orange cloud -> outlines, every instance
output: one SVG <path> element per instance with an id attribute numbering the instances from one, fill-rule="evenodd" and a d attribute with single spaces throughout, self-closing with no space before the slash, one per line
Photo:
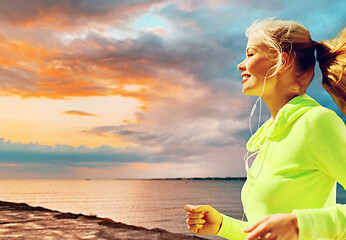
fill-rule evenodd
<path id="1" fill-rule="evenodd" d="M 19 166 L 19 164 L 9 163 L 0 163 L 0 166 L 5 167 L 15 167 Z"/>
<path id="2" fill-rule="evenodd" d="M 161 51 L 166 54 L 163 49 L 156 52 L 143 53 L 137 49 L 145 49 L 148 42 L 142 40 L 138 42 L 130 40 L 120 41 L 91 37 L 72 42 L 69 46 L 59 46 L 59 48 L 52 48 L 41 44 L 18 41 L 10 41 L 4 37 L 0 37 L 0 73 L 5 81 L 0 82 L 0 95 L 18 95 L 22 97 L 42 97 L 54 99 L 64 99 L 72 97 L 111 96 L 119 96 L 133 98 L 139 101 L 141 105 L 140 109 L 144 111 L 149 109 L 150 103 L 160 98 L 171 97 L 184 90 L 180 85 L 181 74 L 177 68 L 175 59 L 162 57 Z M 138 85 L 143 87 L 130 87 Z"/>
<path id="3" fill-rule="evenodd" d="M 3 93 L 17 94 L 23 97 L 46 97 L 55 99 L 59 99 L 67 97 L 79 97 L 98 96 L 117 95 L 136 98 L 142 102 L 149 102 L 145 89 L 129 90 L 123 89 L 127 85 L 142 85 L 149 88 L 153 85 L 158 83 L 158 79 L 142 77 L 136 73 L 135 76 L 124 64 L 116 67 L 104 65 L 100 63 L 77 58 L 71 59 L 64 54 L 56 50 L 47 50 L 42 48 L 38 48 L 27 43 L 19 42 L 11 42 L 1 48 L 3 54 L 0 58 L 0 65 L 10 67 L 14 67 L 24 69 L 34 75 L 37 78 L 30 82 L 25 81 L 22 76 L 18 76 L 17 81 L 21 81 L 21 86 L 9 88 L 0 87 Z M 146 65 L 146 60 L 141 58 L 140 62 Z M 93 48 L 98 48 L 92 43 L 90 43 Z M 28 84 L 35 85 L 31 88 Z M 90 46 L 86 42 L 84 46 Z M 122 75 L 117 78 L 116 75 Z"/>
<path id="4" fill-rule="evenodd" d="M 0 65 L 9 66 L 18 66 L 27 69 L 32 69 L 27 67 L 29 65 L 42 65 L 44 58 L 51 57 L 57 54 L 57 50 L 47 50 L 40 47 L 36 47 L 24 42 L 14 41 L 1 41 L 0 48 L 1 53 L 0 58 Z"/>
<path id="5" fill-rule="evenodd" d="M 137 120 L 129 120 L 127 119 L 123 120 L 123 123 L 128 124 L 139 124 L 141 120 L 138 118 L 135 119 Z M 147 110 L 146 108 L 145 110 Z"/>
<path id="6" fill-rule="evenodd" d="M 81 111 L 73 110 L 70 111 L 66 111 L 62 113 L 73 115 L 86 116 L 99 116 L 97 115 Z"/>

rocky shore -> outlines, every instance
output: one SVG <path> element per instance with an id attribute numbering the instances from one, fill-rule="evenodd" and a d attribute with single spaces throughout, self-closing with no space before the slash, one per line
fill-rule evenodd
<path id="1" fill-rule="evenodd" d="M 64 213 L 40 207 L 33 207 L 23 203 L 15 203 L 0 201 L 0 240 L 50 240 L 62 239 L 67 240 L 81 239 L 96 240 L 147 240 L 192 240 L 205 239 L 200 237 L 181 234 L 171 233 L 162 229 L 157 228 L 153 229 L 147 229 L 142 227 L 129 225 L 114 221 L 110 219 L 71 213 Z"/>

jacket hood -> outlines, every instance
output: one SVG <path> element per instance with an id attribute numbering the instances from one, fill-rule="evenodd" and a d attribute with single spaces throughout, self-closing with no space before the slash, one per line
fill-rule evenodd
<path id="1" fill-rule="evenodd" d="M 273 138 L 281 135 L 299 118 L 305 113 L 312 108 L 321 105 L 306 94 L 304 94 L 294 98 L 281 108 L 278 113 L 275 120 L 271 119 L 267 121 L 252 135 L 247 144 L 248 151 L 253 152 L 258 150 L 264 142 L 266 138 Z"/>

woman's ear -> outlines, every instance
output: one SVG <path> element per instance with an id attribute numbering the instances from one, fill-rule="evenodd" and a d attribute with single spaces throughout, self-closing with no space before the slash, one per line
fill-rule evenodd
<path id="1" fill-rule="evenodd" d="M 285 52 L 283 52 L 282 55 L 282 63 L 280 67 L 280 71 L 279 69 L 280 72 L 284 71 L 290 67 L 292 63 L 291 63 L 289 54 Z"/>

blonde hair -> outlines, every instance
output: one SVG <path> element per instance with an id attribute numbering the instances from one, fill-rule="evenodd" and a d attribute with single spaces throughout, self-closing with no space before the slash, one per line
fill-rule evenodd
<path id="1" fill-rule="evenodd" d="M 316 42 L 317 58 L 323 76 L 322 83 L 324 88 L 331 96 L 345 116 L 346 116 L 346 56 L 346 27 L 335 39 L 318 42 Z"/>
<path id="2" fill-rule="evenodd" d="M 315 53 L 317 49 L 317 58 L 323 77 L 322 83 L 324 88 L 332 97 L 345 116 L 346 114 L 346 74 L 345 70 L 346 60 L 346 27 L 338 37 L 332 40 L 318 42 L 312 41 L 309 31 L 302 25 L 294 21 L 288 20 L 274 20 L 274 18 L 269 18 L 261 21 L 256 21 L 247 29 L 245 34 L 248 38 L 254 33 L 258 34 L 262 40 L 262 44 L 275 53 L 276 67 L 273 75 L 277 74 L 283 66 L 284 59 L 283 54 L 284 52 L 288 54 L 292 60 L 291 64 L 296 69 L 296 81 L 304 92 L 309 85 L 313 77 L 315 62 L 316 62 Z M 311 78 L 300 78 L 307 73 L 311 74 Z"/>

